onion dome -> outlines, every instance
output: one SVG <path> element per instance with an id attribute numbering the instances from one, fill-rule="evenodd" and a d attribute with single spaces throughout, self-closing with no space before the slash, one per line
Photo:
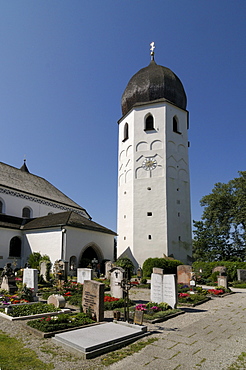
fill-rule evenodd
<path id="1" fill-rule="evenodd" d="M 122 113 L 123 115 L 127 114 L 136 103 L 148 103 L 160 99 L 164 99 L 172 103 L 182 109 L 186 109 L 187 100 L 184 88 L 179 78 L 168 68 L 156 64 L 153 58 L 148 66 L 138 71 L 130 80 L 122 96 L 121 104 L 122 108 Z"/>

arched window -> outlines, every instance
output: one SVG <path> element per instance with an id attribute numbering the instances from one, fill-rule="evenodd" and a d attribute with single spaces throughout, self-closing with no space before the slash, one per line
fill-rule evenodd
<path id="1" fill-rule="evenodd" d="M 174 116 L 173 119 L 173 132 L 178 133 L 180 134 L 179 127 L 179 125 L 178 120 L 176 116 Z"/>
<path id="2" fill-rule="evenodd" d="M 145 131 L 149 131 L 154 130 L 154 120 L 152 115 L 148 115 L 145 121 Z"/>
<path id="3" fill-rule="evenodd" d="M 129 128 L 128 123 L 125 123 L 124 128 L 124 137 L 123 141 L 126 141 L 129 137 Z"/>
<path id="4" fill-rule="evenodd" d="M 9 257 L 21 257 L 21 240 L 18 236 L 14 237 L 10 240 L 9 253 Z"/>
<path id="5" fill-rule="evenodd" d="M 22 217 L 25 218 L 31 218 L 31 209 L 27 207 L 24 207 L 22 211 Z"/>

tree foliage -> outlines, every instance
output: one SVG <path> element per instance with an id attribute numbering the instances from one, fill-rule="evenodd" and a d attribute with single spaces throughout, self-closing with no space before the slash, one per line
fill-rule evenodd
<path id="1" fill-rule="evenodd" d="M 223 183 L 217 183 L 210 194 L 203 197 L 200 202 L 201 205 L 204 209 L 201 221 L 194 221 L 194 227 L 193 256 L 195 260 L 205 261 L 234 260 L 239 260 L 243 261 L 245 258 L 245 240 L 246 236 L 245 232 L 246 214 L 246 171 L 239 172 L 239 177 L 229 181 L 227 184 Z"/>
<path id="2" fill-rule="evenodd" d="M 154 267 L 161 268 L 162 268 L 165 274 L 176 274 L 177 272 L 177 266 L 184 264 L 181 261 L 177 260 L 171 260 L 163 258 L 149 258 L 143 262 L 143 275 L 145 278 L 150 277 Z"/>
<path id="3" fill-rule="evenodd" d="M 126 272 L 127 277 L 130 279 L 134 271 L 134 265 L 132 261 L 127 257 L 121 257 L 116 261 L 116 265 L 124 269 Z"/>

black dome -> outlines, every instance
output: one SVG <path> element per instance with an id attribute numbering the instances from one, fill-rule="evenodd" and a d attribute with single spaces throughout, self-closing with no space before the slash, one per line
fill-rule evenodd
<path id="1" fill-rule="evenodd" d="M 187 99 L 183 86 L 180 80 L 170 69 L 156 64 L 154 60 L 151 60 L 150 65 L 138 71 L 130 80 L 122 96 L 121 104 L 122 108 L 122 113 L 123 115 L 127 114 L 134 104 L 150 102 L 155 100 L 164 98 L 182 109 L 186 109 Z"/>

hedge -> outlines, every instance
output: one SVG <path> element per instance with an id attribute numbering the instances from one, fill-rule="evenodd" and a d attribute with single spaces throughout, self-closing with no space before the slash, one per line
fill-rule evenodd
<path id="1" fill-rule="evenodd" d="M 181 261 L 177 260 L 171 260 L 163 258 L 148 258 L 143 264 L 143 276 L 144 278 L 148 278 L 150 277 L 154 267 L 161 268 L 163 269 L 165 274 L 177 274 L 177 266 L 184 264 Z"/>
<path id="2" fill-rule="evenodd" d="M 192 268 L 194 272 L 198 275 L 201 275 L 203 279 L 211 279 L 212 271 L 216 266 L 225 266 L 227 270 L 228 281 L 236 281 L 237 279 L 237 269 L 246 269 L 246 262 L 239 262 L 223 261 L 207 262 L 203 262 L 197 261 L 192 264 Z M 202 270 L 202 273 L 200 273 L 200 270 Z"/>

